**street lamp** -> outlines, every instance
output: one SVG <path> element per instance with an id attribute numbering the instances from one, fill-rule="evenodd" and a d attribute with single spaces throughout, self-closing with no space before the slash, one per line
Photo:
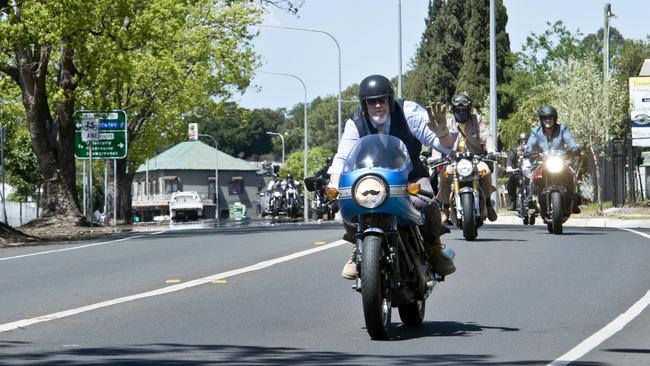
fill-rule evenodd
<path id="1" fill-rule="evenodd" d="M 282 163 L 284 166 L 285 160 L 285 149 L 284 138 L 282 134 L 281 133 L 271 132 L 266 132 L 266 134 L 271 135 L 275 135 L 280 137 L 282 145 Z"/>
<path id="2" fill-rule="evenodd" d="M 302 85 L 304 90 L 304 172 L 303 179 L 307 177 L 307 163 L 308 153 L 307 130 L 308 126 L 307 119 L 307 92 L 305 83 L 297 76 L 293 74 L 281 73 L 274 72 L 260 71 L 262 73 L 275 75 L 288 76 L 294 78 L 299 81 Z M 304 194 L 304 221 L 307 222 L 308 220 L 308 198 L 306 194 Z"/>
<path id="3" fill-rule="evenodd" d="M 220 222 L 219 217 L 219 191 L 218 168 L 218 146 L 217 142 L 215 138 L 208 134 L 197 134 L 197 136 L 208 137 L 213 140 L 215 147 L 215 217 L 217 225 L 218 226 Z"/>
<path id="4" fill-rule="evenodd" d="M 282 26 L 272 25 L 262 25 L 261 23 L 260 27 L 275 28 L 313 32 L 320 33 L 324 34 L 330 37 L 335 43 L 337 48 L 338 54 L 338 115 L 338 125 L 337 140 L 339 143 L 342 133 L 342 113 L 341 90 L 341 52 L 339 44 L 335 37 L 331 34 L 327 32 L 320 30 L 303 28 Z"/>

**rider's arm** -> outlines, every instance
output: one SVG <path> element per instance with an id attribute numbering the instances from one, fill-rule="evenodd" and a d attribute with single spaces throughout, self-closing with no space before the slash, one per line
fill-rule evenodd
<path id="1" fill-rule="evenodd" d="M 531 133 L 529 138 L 525 147 L 525 153 L 528 154 L 532 153 L 534 149 L 537 144 L 538 137 L 534 129 Z"/>
<path id="2" fill-rule="evenodd" d="M 566 125 L 563 125 L 562 138 L 565 144 L 569 150 L 574 151 L 578 149 L 578 146 L 575 141 L 571 133 Z"/>
<path id="3" fill-rule="evenodd" d="M 453 136 L 445 136 L 442 141 L 436 135 L 427 125 L 429 122 L 428 115 L 425 109 L 417 103 L 410 101 L 404 101 L 404 114 L 411 133 L 424 145 L 432 148 L 444 154 L 447 154 L 451 152 L 451 147 L 453 144 Z"/>
<path id="4" fill-rule="evenodd" d="M 480 136 L 481 140 L 484 145 L 486 150 L 488 153 L 492 152 L 496 152 L 496 145 L 493 137 L 484 122 L 482 116 L 477 115 L 477 119 L 478 123 Z"/>
<path id="5" fill-rule="evenodd" d="M 507 172 L 514 170 L 513 165 L 514 160 L 515 162 L 516 157 L 516 153 L 514 149 L 510 151 L 509 151 L 507 156 L 506 169 Z"/>
<path id="6" fill-rule="evenodd" d="M 331 165 L 327 172 L 330 176 L 330 181 L 328 185 L 330 187 L 338 188 L 339 177 L 343 169 L 345 162 L 345 160 L 353 146 L 359 139 L 358 131 L 354 123 L 351 119 L 347 119 L 338 148 Z"/>

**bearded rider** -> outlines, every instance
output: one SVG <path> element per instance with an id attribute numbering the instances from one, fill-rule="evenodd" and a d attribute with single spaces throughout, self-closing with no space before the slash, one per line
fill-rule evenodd
<path id="1" fill-rule="evenodd" d="M 429 179 L 428 170 L 419 158 L 423 144 L 446 153 L 453 142 L 445 123 L 437 123 L 434 114 L 445 115 L 444 106 L 430 106 L 426 110 L 416 102 L 395 100 L 393 86 L 387 78 L 381 75 L 371 75 L 360 81 L 359 96 L 360 105 L 347 121 L 333 162 L 328 171 L 330 175 L 329 188 L 338 188 L 339 179 L 347 156 L 353 146 L 360 138 L 370 134 L 389 134 L 398 138 L 406 145 L 414 168 L 409 175 L 409 181 L 419 183 L 422 190 L 433 192 Z M 444 254 L 440 236 L 450 231 L 441 224 L 439 208 L 435 200 L 412 196 L 411 200 L 416 207 L 425 211 L 425 223 L 419 227 L 423 237 L 429 248 L 429 257 L 434 271 L 443 277 L 456 271 L 452 260 Z M 357 274 L 356 253 L 356 225 L 344 222 L 346 232 L 343 239 L 353 244 L 352 256 L 346 263 L 340 275 L 346 279 L 355 279 Z M 337 191 L 328 189 L 328 193 Z"/>
<path id="2" fill-rule="evenodd" d="M 470 113 L 472 104 L 471 98 L 467 94 L 463 93 L 455 96 L 452 100 L 452 109 L 453 115 L 446 119 L 447 126 L 454 141 L 452 150 L 458 152 L 468 152 L 476 154 L 496 153 L 496 146 L 493 137 L 484 123 L 482 116 Z M 491 171 L 487 164 L 481 161 L 477 167 L 480 170 L 484 170 L 488 173 L 480 179 L 480 185 L 486 199 L 485 205 L 487 216 L 490 221 L 496 221 L 497 215 L 490 198 L 495 189 L 491 182 Z M 449 216 L 449 211 L 451 188 L 451 177 L 453 172 L 451 166 L 447 166 L 445 171 L 449 174 L 440 174 L 439 181 L 439 191 L 437 197 L 443 204 L 442 217 L 446 221 Z"/>

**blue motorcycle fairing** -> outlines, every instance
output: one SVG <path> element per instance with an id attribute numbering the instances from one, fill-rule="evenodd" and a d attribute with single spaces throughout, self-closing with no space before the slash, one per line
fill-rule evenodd
<path id="1" fill-rule="evenodd" d="M 410 195 L 407 191 L 408 175 L 413 168 L 406 147 L 401 140 L 393 136 L 387 135 L 367 135 L 357 142 L 346 159 L 346 165 L 340 177 L 339 186 L 339 200 L 340 212 L 344 220 L 352 222 L 354 217 L 361 215 L 373 213 L 383 213 L 397 217 L 401 224 L 412 224 L 421 225 L 424 221 L 423 214 L 411 202 Z M 389 188 L 389 193 L 384 203 L 377 207 L 372 209 L 362 207 L 356 203 L 352 196 L 355 184 L 360 178 L 370 174 L 380 177 Z"/>

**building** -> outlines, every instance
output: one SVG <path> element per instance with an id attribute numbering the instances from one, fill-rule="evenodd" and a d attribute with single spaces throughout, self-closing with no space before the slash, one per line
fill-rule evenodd
<path id="1" fill-rule="evenodd" d="M 248 218 L 259 215 L 260 193 L 264 187 L 264 181 L 258 167 L 241 159 L 235 158 L 220 151 L 215 152 L 215 148 L 200 141 L 187 141 L 178 144 L 149 160 L 138 168 L 134 175 L 132 191 L 132 205 L 138 217 L 145 221 L 150 221 L 157 217 L 169 215 L 169 201 L 171 194 L 177 191 L 196 191 L 203 202 L 203 218 L 215 218 L 215 170 L 218 171 L 219 210 L 221 219 L 229 218 L 229 207 L 238 202 L 246 206 Z"/>

